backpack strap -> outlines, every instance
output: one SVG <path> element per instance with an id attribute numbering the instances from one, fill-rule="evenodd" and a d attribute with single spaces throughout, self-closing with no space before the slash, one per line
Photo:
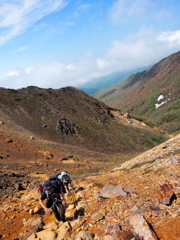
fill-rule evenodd
<path id="1" fill-rule="evenodd" d="M 46 195 L 47 199 L 48 201 L 49 199 L 49 195 L 47 190 L 45 190 Z"/>

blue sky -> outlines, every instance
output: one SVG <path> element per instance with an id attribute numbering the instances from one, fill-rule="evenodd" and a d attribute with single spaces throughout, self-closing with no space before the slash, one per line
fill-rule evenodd
<path id="1" fill-rule="evenodd" d="M 135 69 L 139 67 L 145 67 L 155 63 L 175 52 L 180 51 L 180 0 L 174 0 L 84 0 L 0 0 L 0 53 L 1 57 L 0 66 L 0 87 L 11 88 L 16 89 L 29 86 L 36 86 L 44 88 L 59 88 L 67 86 L 72 86 L 79 87 L 83 84 L 90 81 L 95 78 L 109 74 L 116 71 L 127 71 Z"/>

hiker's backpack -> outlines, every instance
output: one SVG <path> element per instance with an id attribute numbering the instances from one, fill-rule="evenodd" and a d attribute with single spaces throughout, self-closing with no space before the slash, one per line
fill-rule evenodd
<path id="1" fill-rule="evenodd" d="M 56 192 L 56 193 L 60 193 L 62 190 L 62 183 L 60 179 L 59 179 L 55 176 L 51 176 L 48 181 L 46 181 L 45 182 L 47 185 L 47 182 L 49 182 L 52 184 L 53 188 Z"/>
<path id="2" fill-rule="evenodd" d="M 44 189 L 43 185 L 41 184 L 39 185 L 38 186 L 38 192 L 42 194 Z"/>
<path id="3" fill-rule="evenodd" d="M 52 185 L 53 189 L 56 193 L 60 193 L 62 191 L 64 192 L 63 186 L 61 180 L 60 180 L 55 176 L 53 176 L 48 179 L 49 180 L 44 181 L 44 183 L 39 185 L 38 187 L 38 191 L 42 194 L 43 192 L 47 191 L 47 188 L 51 185 Z"/>

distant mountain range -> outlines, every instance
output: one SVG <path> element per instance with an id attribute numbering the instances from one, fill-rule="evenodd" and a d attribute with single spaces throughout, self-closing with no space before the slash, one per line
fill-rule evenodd
<path id="1" fill-rule="evenodd" d="M 111 87 L 110 88 L 101 90 L 94 95 L 98 100 L 102 101 L 108 105 L 108 106 L 123 110 L 133 116 L 140 120 L 147 122 L 153 126 L 157 126 L 166 131 L 170 133 L 178 134 L 180 131 L 180 51 L 179 51 L 162 60 L 147 70 L 130 75 L 126 80 Z"/>
<path id="2" fill-rule="evenodd" d="M 96 78 L 87 83 L 84 84 L 79 87 L 78 88 L 82 90 L 91 95 L 95 94 L 97 92 L 102 89 L 108 88 L 114 85 L 123 81 L 130 75 L 134 73 L 148 69 L 150 67 L 145 67 L 147 68 L 140 68 L 129 71 L 119 72 L 115 72 L 108 75 L 102 77 Z"/>

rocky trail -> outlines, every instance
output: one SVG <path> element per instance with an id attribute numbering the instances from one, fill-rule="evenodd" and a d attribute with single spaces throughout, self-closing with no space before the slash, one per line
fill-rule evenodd
<path id="1" fill-rule="evenodd" d="M 73 181 L 76 188 L 76 193 L 71 195 L 66 194 L 67 205 L 66 210 L 66 223 L 57 222 L 52 213 L 45 215 L 38 202 L 40 196 L 37 190 L 37 184 L 47 178 L 49 174 L 25 174 L 4 169 L 0 172 L 1 181 L 0 232 L 0 239 L 5 240 L 10 240 L 14 239 L 19 240 L 74 240 L 119 240 L 117 239 L 126 240 L 138 239 L 145 240 L 171 240 L 180 239 L 180 134 L 166 142 L 120 165 L 108 172 L 101 172 L 80 178 Z M 9 184 L 4 180 L 8 178 Z M 74 204 L 76 199 L 77 204 Z M 9 191 L 11 188 L 11 195 Z"/>

